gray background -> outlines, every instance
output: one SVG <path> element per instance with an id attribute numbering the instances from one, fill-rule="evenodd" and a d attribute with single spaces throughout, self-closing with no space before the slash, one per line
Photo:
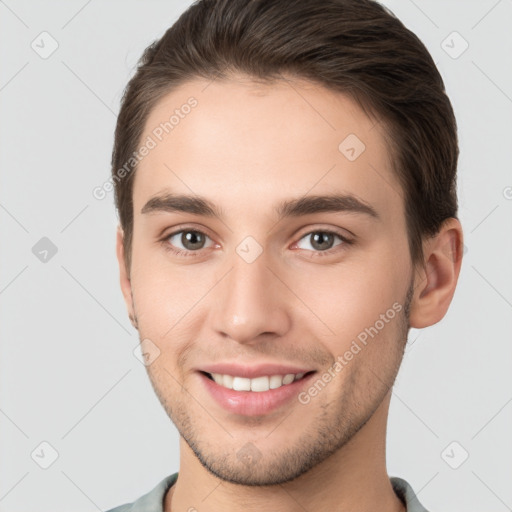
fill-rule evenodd
<path id="1" fill-rule="evenodd" d="M 154 395 L 144 368 L 133 352 L 138 343 L 137 332 L 131 327 L 120 292 L 114 242 L 117 219 L 111 194 L 101 201 L 92 197 L 92 189 L 108 179 L 114 126 L 122 91 L 143 49 L 163 32 L 191 2 L 187 1 L 0 1 L 0 171 L 0 224 L 2 232 L 0 276 L 0 511 L 96 511 L 134 500 L 178 468 L 178 434 Z M 421 331 L 411 330 L 409 345 L 394 389 L 389 422 L 387 449 L 388 471 L 409 481 L 426 507 L 433 511 L 512 511 L 512 314 L 512 228 L 511 118 L 512 108 L 512 0 L 460 1 L 384 1 L 427 45 L 443 76 L 458 119 L 461 153 L 459 171 L 460 218 L 465 230 L 466 252 L 457 291 L 448 314 L 441 323 Z M 58 249 L 43 262 L 33 253 L 40 251 L 46 236 Z M 59 46 L 47 59 L 39 55 L 50 50 L 53 39 Z M 40 466 L 52 463 L 53 449 L 59 456 L 46 470 Z M 468 49 L 455 58 L 468 41 Z"/>

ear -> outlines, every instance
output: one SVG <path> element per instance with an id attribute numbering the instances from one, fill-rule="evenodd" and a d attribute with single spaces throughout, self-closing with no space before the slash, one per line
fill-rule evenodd
<path id="1" fill-rule="evenodd" d="M 461 266 L 463 253 L 463 233 L 460 221 L 454 218 L 449 218 L 442 225 L 437 235 L 427 240 L 424 244 L 424 254 L 425 268 L 419 268 L 415 274 L 413 299 L 411 305 L 409 322 L 412 328 L 423 328 L 437 323 L 445 316 L 454 294 Z"/>
<path id="2" fill-rule="evenodd" d="M 123 231 L 120 225 L 118 225 L 116 239 L 116 253 L 119 266 L 120 276 L 120 282 L 121 290 L 123 295 L 130 320 L 134 328 L 138 329 L 136 317 L 134 311 L 133 299 L 129 274 L 129 269 L 126 268 L 126 264 L 124 256 L 124 247 L 123 243 L 124 235 Z"/>

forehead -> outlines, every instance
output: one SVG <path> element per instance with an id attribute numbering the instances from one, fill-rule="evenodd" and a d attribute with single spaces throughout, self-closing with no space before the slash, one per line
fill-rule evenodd
<path id="1" fill-rule="evenodd" d="M 347 96 L 310 82 L 281 80 L 270 83 L 257 83 L 250 79 L 240 76 L 227 80 L 194 80 L 183 84 L 162 98 L 152 110 L 146 122 L 141 142 L 151 148 L 138 164 L 134 185 L 134 206 L 136 216 L 146 201 L 163 190 L 206 196 L 223 204 L 231 204 L 235 210 L 258 203 L 258 210 L 271 206 L 281 197 L 334 192 L 351 193 L 378 207 L 402 211 L 401 190 L 394 174 L 383 132 L 383 124 L 367 117 L 357 104 Z"/>

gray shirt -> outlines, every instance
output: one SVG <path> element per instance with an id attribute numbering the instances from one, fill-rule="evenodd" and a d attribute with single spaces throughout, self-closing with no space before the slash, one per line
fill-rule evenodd
<path id="1" fill-rule="evenodd" d="M 175 473 L 163 479 L 155 488 L 132 503 L 128 503 L 109 510 L 108 512 L 164 512 L 163 508 L 165 495 L 168 489 L 177 481 L 178 473 Z M 409 483 L 404 479 L 397 477 L 390 477 L 391 484 L 396 494 L 402 501 L 406 507 L 406 512 L 428 512 L 419 501 Z"/>

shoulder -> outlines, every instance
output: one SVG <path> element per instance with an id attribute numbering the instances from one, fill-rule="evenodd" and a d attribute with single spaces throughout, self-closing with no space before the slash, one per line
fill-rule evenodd
<path id="1" fill-rule="evenodd" d="M 162 480 L 150 491 L 131 503 L 127 503 L 111 509 L 105 512 L 163 512 L 163 500 L 168 489 L 176 482 L 179 473 L 175 473 L 166 477 Z"/>
<path id="2" fill-rule="evenodd" d="M 398 497 L 403 501 L 406 507 L 406 512 L 429 512 L 419 501 L 412 487 L 405 479 L 398 477 L 389 477 L 393 488 Z"/>

